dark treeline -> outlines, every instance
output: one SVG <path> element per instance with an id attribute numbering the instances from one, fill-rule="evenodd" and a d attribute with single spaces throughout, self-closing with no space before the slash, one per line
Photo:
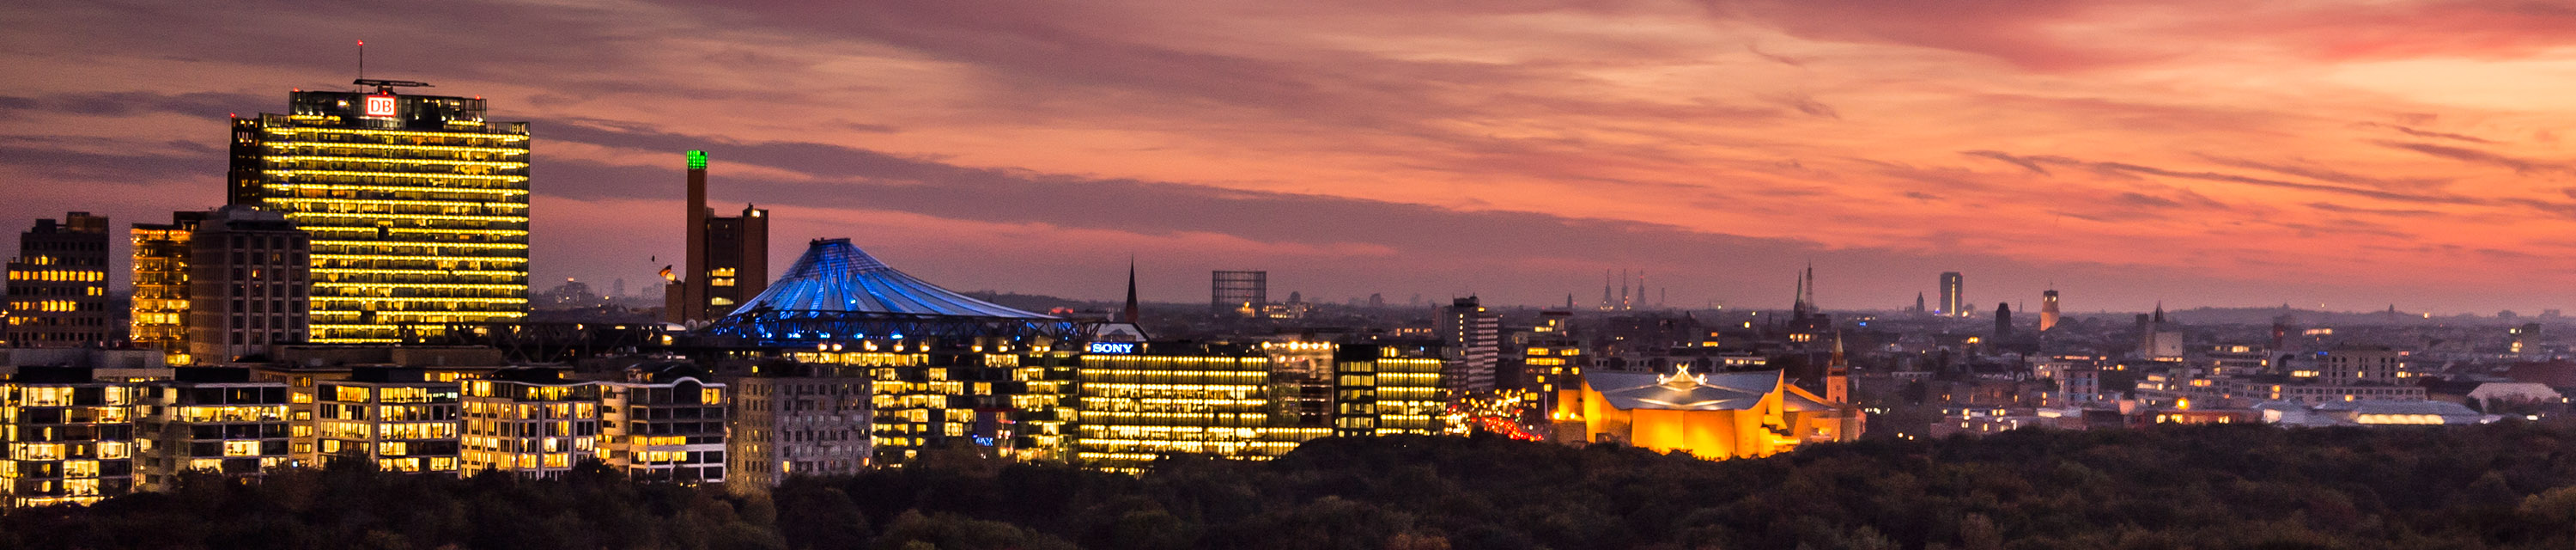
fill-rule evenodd
<path id="1" fill-rule="evenodd" d="M 281 472 L 256 485 L 199 479 L 171 492 L 121 497 L 93 506 L 23 510 L 0 518 L 0 548 L 333 548 L 1006 549 L 1352 548 L 1405 550 L 1551 548 L 1893 549 L 2576 548 L 2576 429 L 2524 425 L 2494 427 L 2284 430 L 2249 426 L 2184 427 L 2128 431 L 2006 433 L 1976 440 L 1864 442 L 1818 446 L 1773 459 L 1711 462 L 1610 447 L 1578 448 L 1486 438 L 1320 439 L 1273 463 L 1175 460 L 1142 477 L 938 456 L 920 467 L 845 478 L 800 478 L 764 497 L 741 498 L 710 489 L 631 483 L 596 468 L 560 481 L 532 482 L 492 476 L 461 480 L 346 470 Z"/>

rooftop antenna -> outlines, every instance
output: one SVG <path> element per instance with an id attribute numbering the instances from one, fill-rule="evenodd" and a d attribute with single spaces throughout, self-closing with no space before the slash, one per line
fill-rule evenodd
<path id="1" fill-rule="evenodd" d="M 353 81 L 354 85 L 375 87 L 378 94 L 390 94 L 393 87 L 431 87 L 432 85 L 424 82 L 400 80 L 366 79 L 364 75 L 364 40 L 358 40 L 358 78 Z"/>

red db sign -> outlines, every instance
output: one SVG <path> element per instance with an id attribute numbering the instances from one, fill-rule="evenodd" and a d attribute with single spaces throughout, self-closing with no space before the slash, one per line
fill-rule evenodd
<path id="1" fill-rule="evenodd" d="M 396 115 L 396 102 L 394 97 L 390 95 L 375 95 L 365 97 L 363 107 L 365 116 L 391 117 Z"/>

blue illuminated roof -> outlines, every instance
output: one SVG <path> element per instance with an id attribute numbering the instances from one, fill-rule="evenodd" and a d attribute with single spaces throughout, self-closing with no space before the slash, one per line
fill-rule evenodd
<path id="1" fill-rule="evenodd" d="M 766 310 L 792 316 L 801 313 L 833 314 L 846 313 L 1028 319 L 1056 319 L 1050 316 L 1014 309 L 974 298 L 934 285 L 889 267 L 850 243 L 846 238 L 815 240 L 788 272 L 759 295 L 741 304 L 732 314 L 738 316 Z"/>

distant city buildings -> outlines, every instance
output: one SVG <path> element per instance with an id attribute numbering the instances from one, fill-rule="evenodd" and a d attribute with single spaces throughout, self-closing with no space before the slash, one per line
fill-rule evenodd
<path id="1" fill-rule="evenodd" d="M 1211 311 L 1219 313 L 1233 312 L 1246 317 L 1258 316 L 1267 302 L 1267 271 L 1220 271 L 1212 271 Z"/>
<path id="2" fill-rule="evenodd" d="M 1972 314 L 1964 296 L 1963 275 L 1959 272 L 1945 272 L 1940 274 L 1938 281 L 1938 287 L 1940 295 L 1940 309 L 1937 314 L 1954 317 L 1965 317 Z"/>
<path id="3" fill-rule="evenodd" d="M 520 318 L 528 311 L 529 123 L 487 120 L 487 102 L 482 98 L 396 94 L 395 87 L 427 85 L 406 81 L 359 80 L 374 91 L 297 91 L 290 94 L 288 112 L 233 119 L 229 204 L 271 209 L 310 234 L 312 282 L 308 340 L 318 343 L 398 343 L 410 324 L 473 323 Z"/>
<path id="4" fill-rule="evenodd" d="M 124 327 L 115 322 L 117 306 L 108 292 L 109 243 L 107 218 L 83 212 L 69 212 L 63 220 L 39 219 L 31 229 L 20 234 L 19 255 L 7 265 L 6 330 L 0 330 L 0 342 L 19 347 L 104 347 L 123 340 Z"/>
<path id="5" fill-rule="evenodd" d="M 2051 289 L 2043 292 L 2043 304 L 2039 318 L 2038 330 L 2043 333 L 2053 330 L 2062 320 L 2059 295 L 2058 291 Z"/>

